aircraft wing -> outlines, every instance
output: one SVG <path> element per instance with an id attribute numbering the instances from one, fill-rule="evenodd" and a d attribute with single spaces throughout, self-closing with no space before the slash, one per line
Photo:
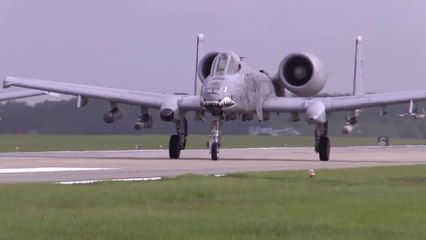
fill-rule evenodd
<path id="1" fill-rule="evenodd" d="M 41 91 L 35 90 L 22 90 L 20 91 L 8 92 L 0 93 L 0 101 L 12 100 L 29 97 L 43 95 L 47 93 Z"/>
<path id="2" fill-rule="evenodd" d="M 362 108 L 377 107 L 405 103 L 412 101 L 419 101 L 426 100 L 426 91 L 419 90 L 417 91 L 411 91 L 397 92 L 373 94 L 368 94 L 360 96 L 341 96 L 337 97 L 311 98 L 303 98 L 295 97 L 291 98 L 285 97 L 276 97 L 265 99 L 263 106 L 263 111 L 268 112 L 306 112 L 307 108 L 313 103 L 321 102 L 327 112 L 341 111 L 358 109 Z"/>
<path id="3" fill-rule="evenodd" d="M 196 111 L 201 109 L 199 96 L 191 95 L 179 95 L 155 93 L 132 90 L 121 89 L 102 87 L 80 84 L 69 83 L 35 79 L 12 77 L 7 77 L 3 82 L 3 87 L 6 88 L 12 86 L 16 86 L 64 94 L 69 95 L 80 96 L 86 98 L 91 98 L 100 99 L 116 103 L 121 103 L 159 109 L 166 101 L 176 101 L 180 110 L 192 110 Z"/>

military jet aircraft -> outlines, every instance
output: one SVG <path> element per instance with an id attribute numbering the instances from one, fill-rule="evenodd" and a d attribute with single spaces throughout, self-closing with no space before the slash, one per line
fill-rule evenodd
<path id="1" fill-rule="evenodd" d="M 357 36 L 355 55 L 355 73 L 353 89 L 353 95 L 349 96 L 329 97 L 314 97 L 324 88 L 326 81 L 326 72 L 320 60 L 312 54 L 304 52 L 295 52 L 284 57 L 279 66 L 276 74 L 271 76 L 264 71 L 256 71 L 245 64 L 242 57 L 231 51 L 219 50 L 208 53 L 198 61 L 198 48 L 201 46 L 197 44 L 197 65 L 196 72 L 202 84 L 200 94 L 185 95 L 165 94 L 78 84 L 16 77 L 6 77 L 3 83 L 4 87 L 16 86 L 60 93 L 77 96 L 77 107 L 82 107 L 86 105 L 90 98 L 102 99 L 110 102 L 110 110 L 103 115 L 104 122 L 111 123 L 123 118 L 124 113 L 117 104 L 127 104 L 140 106 L 140 113 L 135 124 L 135 129 L 149 128 L 153 124 L 149 109 L 159 109 L 161 120 L 176 123 L 176 134 L 171 135 L 169 143 L 169 157 L 177 160 L 180 156 L 181 150 L 185 149 L 188 132 L 188 126 L 186 118 L 188 112 L 195 112 L 196 120 L 203 120 L 206 113 L 213 115 L 209 145 L 211 160 L 218 160 L 222 134 L 222 121 L 239 120 L 245 121 L 255 119 L 259 121 L 267 121 L 272 113 L 284 112 L 291 113 L 290 121 L 300 121 L 299 113 L 305 113 L 307 123 L 315 126 L 314 137 L 315 150 L 318 154 L 321 161 L 329 161 L 330 151 L 330 143 L 328 135 L 328 117 L 330 113 L 337 111 L 347 111 L 347 117 L 342 131 L 349 134 L 357 121 L 362 109 L 368 107 L 379 107 L 380 113 L 385 114 L 383 110 L 386 105 L 397 104 L 413 101 L 426 100 L 426 90 L 371 94 L 365 94 L 362 90 L 362 67 L 363 61 L 361 53 L 362 38 Z M 197 43 L 201 44 L 205 36 L 201 34 L 197 38 Z M 297 97 L 286 96 L 287 90 Z"/>

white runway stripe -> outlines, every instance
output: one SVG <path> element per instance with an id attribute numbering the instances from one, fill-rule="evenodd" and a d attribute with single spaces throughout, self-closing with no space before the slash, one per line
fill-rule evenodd
<path id="1" fill-rule="evenodd" d="M 68 181 L 56 182 L 56 184 L 70 185 L 77 184 L 90 184 L 104 182 L 136 182 L 143 181 L 141 182 L 150 181 L 156 181 L 164 179 L 161 177 L 148 177 L 146 178 L 132 178 L 114 179 L 108 179 L 100 180 L 102 179 L 96 180 L 90 180 L 72 181 Z"/>
<path id="2" fill-rule="evenodd" d="M 0 169 L 0 174 L 9 173 L 29 173 L 48 172 L 56 172 L 75 171 L 90 171 L 109 170 L 113 170 L 117 168 L 82 168 L 62 167 L 41 167 L 39 168 L 12 168 Z"/>

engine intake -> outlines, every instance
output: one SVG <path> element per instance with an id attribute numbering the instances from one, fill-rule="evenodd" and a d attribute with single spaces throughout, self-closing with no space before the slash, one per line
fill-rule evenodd
<path id="1" fill-rule="evenodd" d="M 320 92 L 323 88 L 325 86 L 326 80 L 325 72 L 322 64 L 317 57 L 308 53 L 294 53 L 287 56 L 281 61 L 278 72 L 273 78 L 274 86 L 287 89 L 298 96 L 307 97 L 312 96 Z"/>
<path id="2" fill-rule="evenodd" d="M 198 75 L 202 83 L 211 73 L 211 67 L 215 58 L 219 53 L 220 52 L 211 52 L 207 54 L 200 60 L 198 70 Z"/>
<path id="3" fill-rule="evenodd" d="M 287 81 L 288 84 L 299 87 L 307 84 L 312 77 L 313 73 L 313 69 L 314 67 L 312 63 L 309 59 L 304 56 L 298 55 L 297 55 L 293 57 L 284 62 L 284 66 L 281 68 L 283 72 L 284 77 Z"/>

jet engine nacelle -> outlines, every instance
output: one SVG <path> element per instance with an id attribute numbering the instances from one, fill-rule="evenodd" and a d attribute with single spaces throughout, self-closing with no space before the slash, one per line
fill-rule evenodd
<path id="1" fill-rule="evenodd" d="M 321 91 L 325 85 L 326 81 L 326 74 L 323 65 L 317 57 L 309 53 L 294 53 L 287 56 L 281 61 L 278 72 L 273 78 L 274 86 L 282 88 L 282 86 L 298 96 L 305 97 L 313 96 Z"/>
<path id="2" fill-rule="evenodd" d="M 215 58 L 219 53 L 220 52 L 211 52 L 207 54 L 200 60 L 198 67 L 198 75 L 201 82 L 205 82 L 203 81 L 210 75 L 211 71 L 211 67 Z"/>
<path id="3" fill-rule="evenodd" d="M 104 114 L 103 119 L 105 123 L 112 123 L 123 118 L 124 116 L 124 111 L 120 109 L 116 108 L 113 109 L 109 111 Z"/>

